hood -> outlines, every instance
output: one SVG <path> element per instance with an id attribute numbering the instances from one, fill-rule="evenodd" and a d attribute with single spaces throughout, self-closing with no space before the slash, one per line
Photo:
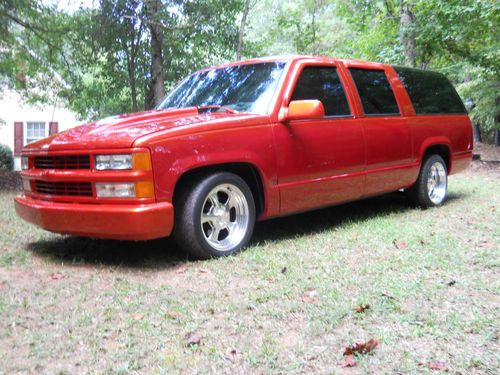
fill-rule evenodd
<path id="1" fill-rule="evenodd" d="M 222 112 L 206 113 L 200 114 L 196 107 L 182 109 L 156 110 L 109 117 L 95 122 L 91 122 L 65 131 L 28 145 L 22 150 L 27 152 L 42 151 L 52 151 L 78 149 L 121 148 L 130 148 L 138 138 L 154 133 L 180 127 L 198 124 L 226 118 L 233 119 L 239 115 Z"/>

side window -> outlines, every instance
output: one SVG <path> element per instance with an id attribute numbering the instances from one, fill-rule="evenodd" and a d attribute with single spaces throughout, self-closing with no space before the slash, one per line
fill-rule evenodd
<path id="1" fill-rule="evenodd" d="M 301 74 L 296 83 L 291 100 L 311 100 L 315 99 L 321 101 L 325 109 L 326 116 L 337 116 L 350 115 L 350 111 L 343 86 L 338 75 L 336 68 L 332 67 L 307 67 L 302 70 Z"/>
<path id="2" fill-rule="evenodd" d="M 392 115 L 399 114 L 399 109 L 394 94 L 385 74 L 384 71 L 378 70 L 371 70 L 351 68 L 349 70 L 357 88 L 362 104 L 365 115 Z"/>
<path id="3" fill-rule="evenodd" d="M 467 113 L 460 98 L 452 85 L 445 76 L 439 73 L 409 68 L 399 67 L 394 67 L 404 85 L 412 102 L 416 114 L 460 114 Z"/>

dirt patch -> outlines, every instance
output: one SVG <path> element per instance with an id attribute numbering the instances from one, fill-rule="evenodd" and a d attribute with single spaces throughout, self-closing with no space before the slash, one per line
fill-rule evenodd
<path id="1" fill-rule="evenodd" d="M 20 191 L 21 189 L 22 184 L 21 179 L 19 172 L 8 171 L 0 170 L 0 191 Z"/>
<path id="2" fill-rule="evenodd" d="M 500 160 L 500 146 L 491 145 L 489 144 L 479 143 L 475 143 L 474 146 L 474 154 L 476 154 L 480 155 L 480 160 L 484 162 L 492 161 L 496 161 L 499 162 Z"/>
<path id="3" fill-rule="evenodd" d="M 487 175 L 491 177 L 500 177 L 500 147 L 498 146 L 481 143 L 474 143 L 474 152 L 475 158 L 469 167 L 464 173 L 470 175 L 478 174 L 481 175 Z"/>

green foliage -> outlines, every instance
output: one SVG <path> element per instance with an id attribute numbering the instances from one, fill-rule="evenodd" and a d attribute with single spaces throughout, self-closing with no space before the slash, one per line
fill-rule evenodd
<path id="1" fill-rule="evenodd" d="M 469 112 L 473 122 L 482 125 L 487 130 L 500 129 L 500 124 L 496 123 L 496 118 L 500 113 L 500 102 L 499 98 L 500 88 L 500 83 L 497 76 L 490 72 L 479 67 L 467 67 L 464 74 L 469 74 L 470 79 L 458 85 L 458 91 L 462 98 L 472 99 L 474 107 Z"/>
<path id="2" fill-rule="evenodd" d="M 6 145 L 2 144 L 0 144 L 0 170 L 4 170 L 11 171 L 13 168 L 14 163 L 13 156 L 11 149 Z"/>
<path id="3" fill-rule="evenodd" d="M 64 101 L 84 118 L 96 118 L 112 114 L 149 108 L 152 82 L 151 24 L 160 25 L 163 35 L 163 55 L 164 83 L 167 90 L 185 75 L 204 67 L 234 59 L 244 0 L 162 0 L 160 10 L 152 16 L 147 11 L 148 0 L 101 0 L 91 8 L 83 8 L 70 15 L 40 0 L 5 0 L 0 6 L 0 86 L 23 90 L 23 97 L 35 102 Z M 437 0 L 253 0 L 250 7 L 242 52 L 245 57 L 296 53 L 326 55 L 408 65 L 441 71 L 453 80 L 464 100 L 472 99 L 476 105 L 471 114 L 474 120 L 488 129 L 499 128 L 498 119 L 500 52 L 500 7 L 498 1 L 456 0 L 443 1 Z"/>
<path id="4" fill-rule="evenodd" d="M 412 63 L 408 55 L 414 56 L 415 67 L 440 71 L 444 73 L 454 82 L 464 100 L 472 99 L 476 106 L 471 112 L 471 118 L 487 129 L 500 128 L 495 120 L 500 114 L 499 105 L 500 27 L 500 6 L 498 1 L 452 0 L 447 1 L 433 0 L 356 0 L 347 2 L 342 0 L 313 1 L 303 0 L 293 1 L 265 0 L 252 10 L 248 36 L 250 42 L 260 47 L 257 54 L 270 54 L 311 53 L 339 57 L 408 65 Z M 406 10 L 411 17 L 409 24 L 403 24 L 402 17 Z M 271 11 L 275 16 L 270 20 L 264 16 Z M 405 43 L 409 37 L 411 43 Z"/>
<path id="5" fill-rule="evenodd" d="M 187 74 L 200 68 L 234 59 L 234 53 L 238 34 L 237 19 L 243 7 L 243 0 L 163 0 L 161 10 L 152 20 L 146 11 L 147 0 L 100 0 L 96 8 L 83 8 L 72 14 L 67 14 L 36 0 L 8 0 L 0 5 L 0 46 L 2 53 L 0 60 L 0 85 L 23 91 L 23 95 L 28 101 L 45 102 L 53 100 L 64 101 L 83 118 L 91 119 L 113 114 L 145 109 L 151 81 L 151 54 L 149 25 L 153 22 L 160 24 L 163 35 L 163 54 L 166 88 L 171 87 Z"/>
<path id="6" fill-rule="evenodd" d="M 57 72 L 59 65 L 70 68 L 70 62 L 64 59 L 63 50 L 63 42 L 66 29 L 60 13 L 54 7 L 35 0 L 8 0 L 0 2 L 0 85 L 20 91 L 24 91 L 24 96 L 39 102 L 46 102 L 51 100 L 64 83 Z"/>

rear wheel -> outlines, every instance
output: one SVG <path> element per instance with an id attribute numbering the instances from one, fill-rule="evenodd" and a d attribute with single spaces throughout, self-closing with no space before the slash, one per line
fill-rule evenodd
<path id="1" fill-rule="evenodd" d="M 407 191 L 410 198 L 415 204 L 425 207 L 430 207 L 437 206 L 443 203 L 447 196 L 448 179 L 447 178 L 448 172 L 446 164 L 442 157 L 434 154 L 427 157 L 424 161 L 420 171 L 419 176 L 414 186 Z"/>
<path id="2" fill-rule="evenodd" d="M 255 204 L 251 191 L 246 183 L 238 176 L 231 173 L 222 172 L 204 176 L 195 180 L 181 192 L 175 203 L 175 222 L 174 235 L 178 243 L 186 252 L 203 259 L 214 257 L 226 256 L 241 250 L 248 242 L 252 234 L 255 221 Z"/>

